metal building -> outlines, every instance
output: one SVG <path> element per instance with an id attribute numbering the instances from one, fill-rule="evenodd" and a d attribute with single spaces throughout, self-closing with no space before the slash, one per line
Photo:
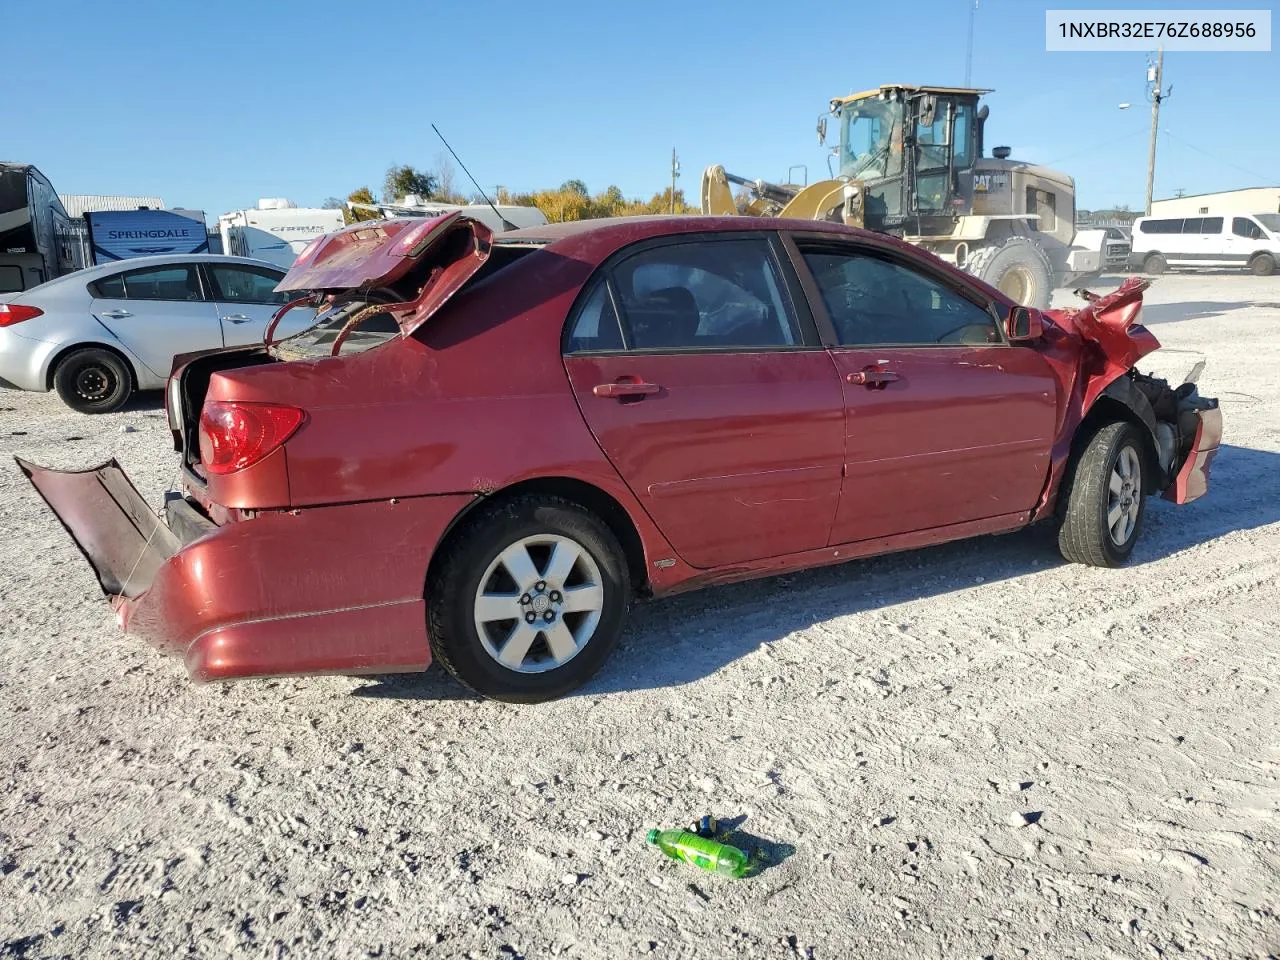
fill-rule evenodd
<path id="1" fill-rule="evenodd" d="M 1152 201 L 1151 215 L 1155 217 L 1188 216 L 1235 213 L 1280 213 L 1280 186 L 1247 188 L 1238 190 L 1183 196 Z"/>

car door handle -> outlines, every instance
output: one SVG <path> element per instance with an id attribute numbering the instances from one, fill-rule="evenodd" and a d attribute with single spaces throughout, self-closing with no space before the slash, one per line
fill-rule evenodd
<path id="1" fill-rule="evenodd" d="M 593 394 L 598 397 L 620 399 L 630 397 L 642 397 L 659 393 L 661 388 L 658 384 L 635 380 L 628 380 L 598 385 L 593 388 Z"/>
<path id="2" fill-rule="evenodd" d="M 103 317 L 111 319 L 120 319 L 130 317 L 133 315 L 131 312 L 123 310 L 112 310 L 102 314 Z"/>
<path id="3" fill-rule="evenodd" d="M 237 314 L 233 315 L 228 315 L 223 317 L 224 320 L 237 324 L 251 321 L 252 318 L 243 314 Z"/>
<path id="4" fill-rule="evenodd" d="M 872 386 L 901 380 L 900 375 L 894 371 L 875 369 L 868 369 L 847 374 L 846 379 L 850 384 Z"/>

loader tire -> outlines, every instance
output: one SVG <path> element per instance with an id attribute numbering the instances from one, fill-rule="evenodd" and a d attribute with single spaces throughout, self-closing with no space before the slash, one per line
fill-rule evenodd
<path id="1" fill-rule="evenodd" d="M 965 265 L 966 270 L 999 290 L 1022 305 L 1042 309 L 1048 309 L 1053 285 L 1053 270 L 1047 255 L 1041 247 L 1028 237 L 1015 236 L 971 252 Z"/>

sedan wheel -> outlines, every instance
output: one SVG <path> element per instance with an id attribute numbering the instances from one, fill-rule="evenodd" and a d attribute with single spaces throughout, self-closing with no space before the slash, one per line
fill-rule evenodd
<path id="1" fill-rule="evenodd" d="M 428 628 L 433 658 L 468 687 L 487 697 L 514 702 L 537 702 L 563 696 L 589 679 L 598 670 L 617 643 L 630 599 L 630 580 L 625 556 L 611 528 L 583 506 L 556 497 L 526 496 L 485 507 L 461 524 L 434 558 L 427 588 Z"/>
<path id="2" fill-rule="evenodd" d="M 115 353 L 99 348 L 88 348 L 72 352 L 60 361 L 54 373 L 54 386 L 61 399 L 72 409 L 89 414 L 113 412 L 124 406 L 132 392 L 132 376 L 126 364 Z"/>
<path id="3" fill-rule="evenodd" d="M 1117 547 L 1123 547 L 1135 533 L 1141 506 L 1141 467 L 1137 452 L 1131 445 L 1122 447 L 1114 463 L 1109 481 L 1107 515 L 1106 520 L 1110 537 Z"/>
<path id="4" fill-rule="evenodd" d="M 1138 538 L 1144 511 L 1146 490 L 1143 474 L 1143 439 L 1138 427 L 1129 422 L 1114 422 L 1099 429 L 1088 442 L 1070 469 L 1059 492 L 1059 521 L 1058 540 L 1061 553 L 1067 560 L 1097 566 L 1118 566 L 1128 558 Z"/>
<path id="5" fill-rule="evenodd" d="M 584 546 L 565 536 L 524 537 L 499 553 L 482 576 L 474 603 L 476 632 L 486 652 L 502 666 L 520 673 L 540 673 L 564 666 L 586 647 L 599 625 L 604 603 L 604 591 L 599 567 Z"/>

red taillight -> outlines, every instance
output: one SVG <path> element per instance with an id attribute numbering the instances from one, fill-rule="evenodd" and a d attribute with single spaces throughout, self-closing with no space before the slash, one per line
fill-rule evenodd
<path id="1" fill-rule="evenodd" d="M 305 421 L 305 411 L 291 406 L 262 403 L 212 401 L 205 404 L 200 417 L 199 442 L 201 460 L 208 473 L 227 474 L 247 467 L 261 460 L 285 442 Z"/>
<path id="2" fill-rule="evenodd" d="M 0 304 L 0 327 L 7 327 L 42 315 L 43 311 L 35 307 L 16 304 Z"/>

